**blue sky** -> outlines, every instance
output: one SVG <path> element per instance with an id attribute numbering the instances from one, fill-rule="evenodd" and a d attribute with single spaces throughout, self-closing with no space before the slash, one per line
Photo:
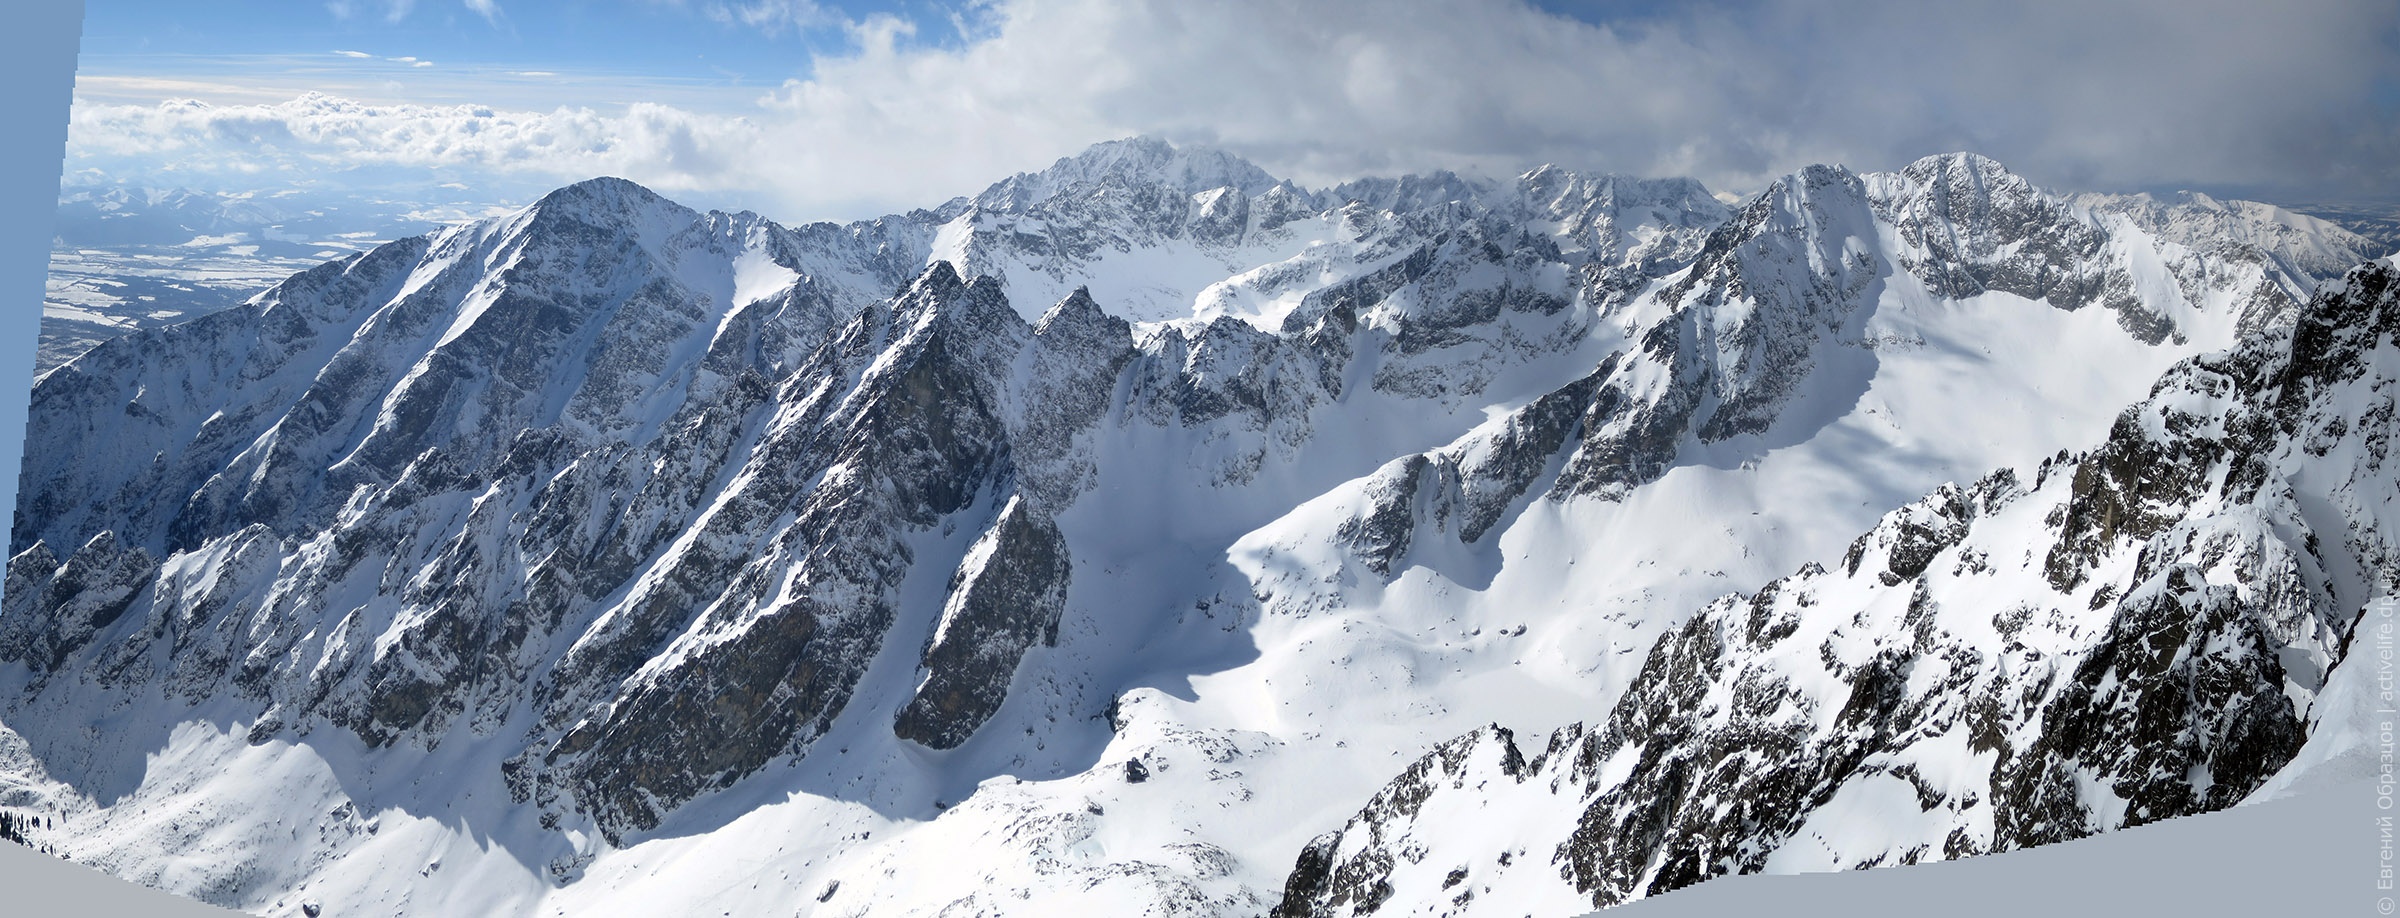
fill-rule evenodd
<path id="1" fill-rule="evenodd" d="M 458 77 L 531 71 L 578 75 L 594 83 L 699 87 L 721 90 L 773 85 L 810 75 L 815 55 L 846 53 L 855 41 L 844 25 L 883 16 L 909 23 L 916 30 L 903 43 L 956 47 L 985 13 L 981 4 L 909 0 L 854 2 L 777 0 L 495 0 L 482 6 L 454 0 L 311 2 L 307 0 L 221 0 L 201 4 L 168 0 L 88 0 L 83 53 L 86 71 L 171 76 L 205 72 L 230 77 L 259 63 L 315 79 L 349 79 L 358 74 L 413 78 L 438 92 L 464 92 Z M 1533 6 L 1556 15 L 1592 23 L 1640 24 L 1673 13 L 1680 5 L 1664 0 L 1545 0 Z M 335 57 L 334 51 L 356 51 L 370 58 Z M 414 69 L 417 59 L 434 66 Z"/>
<path id="2" fill-rule="evenodd" d="M 243 0 L 219 3 L 89 0 L 68 167 L 77 179 L 240 189 L 300 180 L 360 184 L 460 183 L 511 196 L 601 173 L 620 174 L 699 204 L 744 204 L 782 219 L 861 217 L 935 202 L 1109 138 L 1141 133 L 1225 147 L 1303 183 L 1440 167 L 1509 172 L 1545 163 L 1646 175 L 1689 175 L 1738 193 L 1815 161 L 1878 170 L 1951 149 L 1982 151 L 2039 182 L 2077 190 L 2238 189 L 2287 198 L 2394 197 L 2400 188 L 2400 5 L 2384 0 L 2300 0 L 2274 5 L 2228 0 L 1960 0 L 1939 4 L 1869 0 L 1423 0 L 1018 0 L 831 2 L 800 0 Z"/>
<path id="3" fill-rule="evenodd" d="M 628 0 L 589 2 L 492 2 L 489 17 L 460 0 L 354 0 L 344 3 L 243 0 L 200 4 L 138 0 L 89 0 L 82 53 L 84 73 L 207 83 L 193 96 L 231 100 L 290 95 L 292 89 L 342 87 L 361 98 L 549 106 L 667 99 L 700 108 L 725 109 L 746 106 L 750 91 L 809 76 L 816 54 L 844 52 L 854 43 L 844 24 L 886 16 L 918 26 L 910 43 L 958 42 L 952 10 L 925 0 L 842 4 Z M 105 84 L 82 93 L 93 98 L 150 98 L 155 90 Z"/>
<path id="4" fill-rule="evenodd" d="M 816 56 L 849 54 L 859 44 L 858 29 L 879 19 L 907 24 L 895 41 L 904 48 L 955 48 L 967 45 L 989 17 L 989 4 L 908 0 L 850 2 L 795 0 L 497 0 L 479 6 L 457 0 L 298 0 L 235 0 L 197 4 L 157 0 L 89 0 L 83 42 L 83 70 L 101 78 L 82 94 L 95 99 L 151 101 L 175 89 L 212 101 L 279 100 L 306 89 L 338 90 L 353 98 L 547 107 L 666 100 L 698 110 L 736 111 L 748 108 L 758 92 L 813 75 Z M 1664 0 L 1541 0 L 1533 8 L 1579 22 L 1635 29 L 1689 6 Z"/>

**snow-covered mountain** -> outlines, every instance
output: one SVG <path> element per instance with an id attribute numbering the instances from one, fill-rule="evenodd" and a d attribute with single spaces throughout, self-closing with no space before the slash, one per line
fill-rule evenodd
<path id="1" fill-rule="evenodd" d="M 1910 770 L 1946 804 L 1826 848 L 1845 867 L 1956 829 L 1980 852 L 2225 805 L 2288 759 L 2376 570 L 2390 475 L 2267 487 L 2316 431 L 2254 421 L 2280 379 L 2226 370 L 2225 418 L 2123 432 L 2210 359 L 2265 365 L 2372 284 L 2356 273 L 2325 298 L 2317 285 L 2372 254 L 2340 228 L 2257 205 L 2052 195 L 1974 155 L 1935 156 L 1888 175 L 1811 166 L 1730 209 L 1697 184 L 1538 170 L 1504 183 L 1440 174 L 1305 190 L 1222 152 L 1112 142 L 934 209 L 849 225 L 781 226 L 749 214 L 695 213 L 619 179 L 571 185 L 514 214 L 397 242 L 299 274 L 236 309 L 110 341 L 38 381 L 0 635 L 1 802 L 57 815 L 53 844 L 120 874 L 250 911 L 424 914 L 545 908 L 834 914 L 1353 911 L 1449 877 L 1427 845 L 1528 859 L 1526 893 L 1586 904 L 1663 887 L 1646 855 L 1535 850 L 1560 812 L 1666 805 L 1707 825 L 1607 851 L 1696 850 L 1684 875 L 1826 866 L 1794 845 L 1842 787 L 1837 813 L 1884 813 L 1872 776 Z M 2191 592 L 2220 631 L 2262 590 L 2276 598 L 2233 687 L 2181 700 L 2195 722 L 2249 726 L 2153 752 L 2210 764 L 2145 778 L 2138 817 L 2050 774 L 2132 774 L 2098 729 L 2064 740 L 2041 726 L 2064 681 L 1984 715 L 2039 814 L 1998 829 L 1959 797 L 1983 759 L 1894 738 L 2062 665 L 2100 657 L 2112 621 L 2176 616 Z M 2199 506 L 2202 460 L 2171 495 L 2140 476 L 2203 453 L 2262 457 L 2250 490 Z M 2260 523 L 2186 529 L 2234 548 L 2135 568 L 2130 540 L 2229 514 Z M 2119 695 L 2173 690 L 2133 653 L 2089 682 L 2092 721 Z M 2292 411 L 2345 418 L 2328 443 L 2369 436 L 2366 393 Z M 1562 750 L 1528 763 L 1491 722 L 1562 731 Z M 1788 701 L 1727 721 L 1710 685 L 1752 700 L 1771 673 Z M 1727 748 L 1786 793 L 1705 782 Z M 2353 341 L 2321 362 L 2372 381 L 2380 351 Z M 1524 806 L 1487 832 L 1430 815 Z M 1702 794 L 1751 802 L 1739 818 L 1681 809 Z M 2131 437 L 2121 461 L 2055 455 Z M 1734 625 L 1754 605 L 1792 629 Z M 1482 784 L 1429 793 L 1464 767 Z"/>
<path id="2" fill-rule="evenodd" d="M 1531 759 L 1496 725 L 1447 742 L 1421 758 L 1340 830 L 1320 837 L 1300 857 L 1281 914 L 1357 914 L 1432 906 L 1454 914 L 1562 913 L 1614 904 L 1731 873 L 1831 870 L 2010 850 L 2222 807 L 2251 795 L 2300 751 L 2330 665 L 2343 658 L 2365 599 L 2400 592 L 2400 478 L 2387 468 L 2400 363 L 2400 273 L 2389 260 L 2360 266 L 2288 324 L 2178 365 L 2093 448 L 2044 461 L 2028 480 L 2005 468 L 1967 486 L 1947 484 L 1884 517 L 1831 567 L 1813 563 L 1754 592 L 1713 601 L 1652 647 L 1634 681 L 1603 720 L 1560 728 Z"/>

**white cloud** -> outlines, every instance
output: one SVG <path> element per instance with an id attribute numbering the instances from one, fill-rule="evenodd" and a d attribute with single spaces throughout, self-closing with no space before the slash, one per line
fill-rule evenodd
<path id="1" fill-rule="evenodd" d="M 740 173 L 732 158 L 759 149 L 762 137 L 748 120 L 707 118 L 659 105 L 637 104 L 607 116 L 589 109 L 565 108 L 546 113 L 501 111 L 479 106 L 372 105 L 315 93 L 272 105 L 214 105 L 185 99 L 149 105 L 78 105 L 72 115 L 73 157 L 179 163 L 182 170 L 239 172 L 392 166 L 568 176 L 615 174 L 634 176 L 668 190 L 707 190 Z"/>
<path id="2" fill-rule="evenodd" d="M 331 53 L 341 56 L 354 59 L 372 59 L 374 55 L 364 52 L 348 50 L 336 50 Z"/>
<path id="3" fill-rule="evenodd" d="M 736 24 L 759 29 L 773 36 L 788 28 L 797 31 L 836 24 L 841 21 L 810 0 L 748 0 L 748 2 L 707 2 L 701 8 L 705 16 L 722 23 Z"/>
<path id="4" fill-rule="evenodd" d="M 385 22 L 397 24 L 405 20 L 416 10 L 416 0 L 326 0 L 325 7 L 337 20 L 349 20 L 372 14 L 371 10 L 380 9 Z M 464 7 L 496 26 L 502 13 L 497 0 L 462 0 Z"/>
<path id="5" fill-rule="evenodd" d="M 383 18 L 388 22 L 397 23 L 405 19 L 414 10 L 415 0 L 328 0 L 325 7 L 338 19 L 352 19 L 369 14 L 370 8 L 380 7 L 383 11 Z"/>
<path id="6" fill-rule="evenodd" d="M 1813 161 L 1886 169 L 1928 153 L 1974 148 L 2040 181 L 2073 188 L 2290 182 L 2353 189 L 2400 189 L 2400 121 L 2372 93 L 2400 85 L 2400 54 L 2390 53 L 2400 6 L 2328 0 L 2272 7 L 2224 0 L 2155 0 L 2107 5 L 1977 0 L 1927 6 L 1847 0 L 1762 0 L 1738 11 L 1681 8 L 1638 27 L 1609 29 L 1547 15 L 1513 0 L 1407 4 L 1328 2 L 1295 6 L 1268 0 L 1000 0 L 970 9 L 960 42 L 914 43 L 909 22 L 884 15 L 846 24 L 850 51 L 816 59 L 811 77 L 782 84 L 742 117 L 651 104 L 538 112 L 355 103 L 323 97 L 253 107 L 77 106 L 72 146 L 91 155 L 210 156 L 223 170 L 268 160 L 474 169 L 561 181 L 610 172 L 670 191 L 719 192 L 785 218 L 850 217 L 933 203 L 1104 139 L 1139 132 L 1227 146 L 1279 174 L 1317 183 L 1366 173 L 1478 164 L 1509 171 L 1542 162 L 1651 175 L 1687 175 L 1740 191 Z M 717 4 L 731 23 L 796 29 L 813 4 Z"/>

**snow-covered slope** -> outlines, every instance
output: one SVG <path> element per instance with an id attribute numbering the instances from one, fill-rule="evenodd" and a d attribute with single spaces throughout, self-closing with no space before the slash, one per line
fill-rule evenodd
<path id="1" fill-rule="evenodd" d="M 1909 918 L 1934 910 L 1948 918 L 2017 918 L 2032 909 L 2072 916 L 2167 914 L 2214 915 L 2335 915 L 2376 910 L 2385 893 L 2347 871 L 2366 833 L 2357 829 L 2362 811 L 2376 798 L 2370 783 L 2347 783 L 2302 797 L 2176 820 L 1997 857 L 1830 874 L 1745 877 L 1710 883 L 1598 913 L 1613 918 L 1682 918 L 1750 914 L 1860 918 Z"/>
<path id="2" fill-rule="evenodd" d="M 2176 360 L 2285 329 L 2322 276 L 2306 254 L 2354 250 L 2340 229 L 2235 207 L 2205 219 L 2283 223 L 2202 243 L 2175 204 L 2142 219 L 2040 191 L 1978 156 L 1935 157 L 1886 175 L 1812 166 L 1730 210 L 1695 183 L 1537 171 L 1500 183 L 1437 174 L 1306 191 L 1223 154 L 1125 140 L 930 210 L 841 227 L 692 212 L 616 179 L 569 186 L 522 211 L 325 264 L 222 314 L 109 342 L 39 381 L 0 639 L 0 718 L 22 741 L 6 768 L 15 797 L 60 817 L 59 841 L 86 862 L 228 906 L 287 913 L 301 889 L 350 913 L 584 910 L 864 914 L 1131 912 L 1256 915 L 1276 904 L 1296 856 L 1427 748 L 1495 719 L 1542 729 L 1607 711 L 1645 686 L 1644 653 L 1722 613 L 1692 610 L 1823 558 L 1926 489 L 2092 442 Z"/>
<path id="3" fill-rule="evenodd" d="M 2047 459 L 2025 477 L 2003 468 L 1966 487 L 1947 484 L 1884 517 L 1831 567 L 1812 563 L 1758 591 L 1713 602 L 1660 640 L 1604 722 L 1558 729 L 1531 759 L 1496 725 L 1447 742 L 1418 761 L 1339 831 L 1317 838 L 1301 856 L 1278 914 L 1365 914 L 1386 908 L 1464 914 L 1558 913 L 1627 901 L 1730 873 L 1831 870 L 2010 850 L 2227 806 L 2260 788 L 2299 751 L 2311 728 L 2353 733 L 2351 723 L 2324 723 L 2313 702 L 2347 649 L 2366 598 L 2400 591 L 2400 476 L 2386 468 L 2400 371 L 2400 274 L 2388 260 L 2359 267 L 2308 305 L 2296 321 L 2172 368 L 2145 400 L 2120 414 L 2100 447 Z"/>

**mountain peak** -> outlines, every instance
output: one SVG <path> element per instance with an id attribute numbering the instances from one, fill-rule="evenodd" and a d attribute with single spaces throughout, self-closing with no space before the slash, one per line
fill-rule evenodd
<path id="1" fill-rule="evenodd" d="M 1714 219 L 1723 219 L 1715 206 L 1724 204 L 1704 184 L 1693 178 L 1642 178 L 1610 172 L 1586 173 L 1547 163 L 1520 174 L 1514 186 L 1521 195 L 1536 199 L 1556 198 L 1562 195 L 1592 197 L 1605 195 L 1623 203 L 1670 204 L 1687 208 L 1698 207 L 1698 212 Z"/>
<path id="2" fill-rule="evenodd" d="M 568 184 L 545 194 L 539 201 L 560 203 L 573 202 L 662 202 L 667 200 L 645 186 L 631 180 L 614 176 L 597 176 Z"/>
<path id="3" fill-rule="evenodd" d="M 1407 212 L 1450 203 L 1472 203 L 1483 199 L 1498 186 L 1488 179 L 1463 176 L 1450 170 L 1443 169 L 1424 173 L 1413 173 L 1395 177 L 1368 177 L 1343 183 L 1328 193 L 1337 201 L 1357 203 L 1374 209 Z"/>
<path id="4" fill-rule="evenodd" d="M 1278 180 L 1259 167 L 1232 153 L 1199 144 L 1179 147 L 1157 137 L 1137 136 L 1095 144 L 1073 158 L 1063 158 L 1048 171 L 1080 175 L 1088 180 L 1116 176 L 1170 185 L 1191 194 L 1223 187 L 1233 187 L 1248 193 L 1261 193 L 1275 186 Z"/>
<path id="5" fill-rule="evenodd" d="M 2040 191 L 2033 184 L 1994 159 L 1970 152 L 1956 152 L 1920 158 L 1899 172 L 1905 178 L 1927 188 L 1940 188 L 1950 193 L 1971 193 L 1980 198 L 2004 190 L 2015 196 L 2034 194 Z"/>
<path id="6" fill-rule="evenodd" d="M 1993 175 L 2012 174 L 2001 162 L 1977 153 L 1959 151 L 1930 155 L 1917 159 L 1901 171 L 1912 176 L 1939 174 L 1945 172 L 1962 172 Z"/>
<path id="7" fill-rule="evenodd" d="M 1111 324 L 1124 325 L 1123 320 L 1111 316 L 1096 303 L 1087 286 L 1079 285 L 1066 297 L 1048 309 L 1035 325 L 1037 334 L 1049 335 L 1054 329 L 1069 327 L 1096 327 Z"/>
<path id="8" fill-rule="evenodd" d="M 536 215 L 570 216 L 588 222 L 603 224 L 621 224 L 645 215 L 680 217 L 685 221 L 698 218 L 698 213 L 633 181 L 613 176 L 602 176 L 583 180 L 556 189 L 544 195 L 528 209 Z"/>
<path id="9" fill-rule="evenodd" d="M 935 260 L 927 266 L 911 284 L 908 292 L 913 293 L 921 291 L 944 296 L 954 289 L 964 285 L 965 281 L 954 265 L 949 260 Z"/>
<path id="10" fill-rule="evenodd" d="M 998 280 L 988 275 L 966 276 L 947 260 L 935 260 L 903 291 L 894 308 L 900 326 L 937 325 L 977 329 L 987 334 L 996 334 L 1006 326 L 1026 327 L 1024 319 L 1016 314 Z"/>
<path id="11" fill-rule="evenodd" d="M 974 199 L 976 206 L 989 210 L 1011 210 L 1032 206 L 1077 185 L 1115 179 L 1135 184 L 1164 185 L 1189 194 L 1230 186 L 1249 194 L 1259 194 L 1277 186 L 1278 180 L 1257 166 L 1231 153 L 1205 146 L 1177 146 L 1156 137 L 1138 136 L 1098 143 L 1073 156 L 1061 158 L 1039 173 L 1022 173 L 992 185 Z"/>
<path id="12" fill-rule="evenodd" d="M 1836 164 L 1811 164 L 1776 179 L 1758 194 L 1751 197 L 1745 205 L 1747 210 L 1790 210 L 1820 199 L 1820 194 L 1829 189 L 1842 188 L 1840 194 L 1856 199 L 1864 199 L 1868 179 L 1844 166 Z"/>

